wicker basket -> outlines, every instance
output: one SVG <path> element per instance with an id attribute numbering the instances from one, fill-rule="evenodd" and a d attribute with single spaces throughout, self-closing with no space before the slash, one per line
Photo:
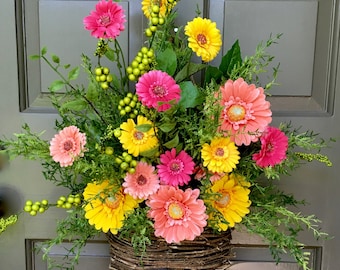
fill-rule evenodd
<path id="1" fill-rule="evenodd" d="M 134 250 L 130 242 L 111 234 L 107 234 L 110 245 L 110 250 L 111 260 L 109 270 L 120 270 L 141 269 L 146 270 L 150 269 L 167 270 L 183 270 L 187 269 L 194 270 L 220 270 L 230 268 L 229 259 L 233 257 L 232 255 L 230 242 L 231 238 L 231 233 L 229 230 L 222 234 L 214 234 L 206 230 L 203 234 L 192 241 L 184 241 L 179 244 L 167 244 L 164 239 L 156 238 L 152 240 L 152 245 L 147 248 L 146 254 L 142 258 L 135 255 Z"/>

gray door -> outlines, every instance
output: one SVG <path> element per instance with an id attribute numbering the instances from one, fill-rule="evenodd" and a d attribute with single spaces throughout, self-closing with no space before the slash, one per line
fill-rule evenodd
<path id="1" fill-rule="evenodd" d="M 224 51 L 228 49 L 235 39 L 239 39 L 243 55 L 250 55 L 259 41 L 267 39 L 270 34 L 283 33 L 280 43 L 271 48 L 270 53 L 277 55 L 276 60 L 281 63 L 278 80 L 280 86 L 273 88 L 271 100 L 275 117 L 273 122 L 290 121 L 296 126 L 304 125 L 304 129 L 312 129 L 326 137 L 339 137 L 340 129 L 337 124 L 340 120 L 339 106 L 340 96 L 340 84 L 339 33 L 339 0 L 301 1 L 266 1 L 182 0 L 179 7 L 183 19 L 190 19 L 195 15 L 194 2 L 217 22 L 225 40 Z M 92 50 L 91 38 L 80 35 L 75 37 L 75 44 L 62 44 L 61 35 L 77 35 L 81 30 L 81 24 L 72 26 L 89 12 L 97 1 L 35 0 L 24 1 L 18 0 L 1 0 L 0 5 L 1 60 L 0 85 L 0 133 L 8 136 L 19 131 L 23 123 L 29 123 L 33 131 L 47 130 L 44 136 L 48 139 L 54 134 L 53 125 L 56 117 L 45 98 L 46 83 L 53 80 L 53 76 L 36 62 L 25 61 L 28 55 L 37 53 L 39 46 L 48 45 L 49 50 L 71 61 L 80 59 L 67 55 L 64 49 L 79 44 L 79 39 Z M 333 270 L 339 268 L 337 257 L 340 244 L 339 239 L 340 218 L 338 212 L 340 183 L 337 176 L 339 157 L 339 143 L 326 151 L 335 165 L 331 169 L 314 163 L 304 167 L 291 176 L 281 180 L 280 185 L 288 191 L 293 193 L 300 199 L 306 199 L 309 203 L 301 211 L 306 214 L 314 213 L 323 221 L 322 228 L 335 238 L 328 241 L 315 242 L 309 234 L 304 234 L 301 239 L 312 253 L 313 269 Z M 0 270 L 47 269 L 43 261 L 32 251 L 39 241 L 53 237 L 56 219 L 63 216 L 63 211 L 57 209 L 33 218 L 26 215 L 21 216 L 18 223 L 0 236 Z M 0 188 L 8 188 L 15 191 L 13 206 L 22 203 L 27 199 L 38 200 L 44 198 L 57 199 L 63 190 L 43 180 L 40 164 L 17 159 L 11 162 L 8 167 L 0 172 Z M 264 243 L 255 237 L 238 231 L 234 236 L 234 243 L 240 245 L 233 269 L 298 269 L 288 256 L 283 263 L 278 266 L 269 261 L 270 257 Z M 135 40 L 141 40 L 143 20 L 140 14 L 140 1 L 130 0 L 123 3 L 129 11 L 129 28 L 132 34 L 120 37 L 129 47 L 125 54 L 133 56 L 140 46 Z M 103 238 L 89 245 L 83 254 L 79 269 L 107 269 L 108 248 Z M 52 254 L 57 258 L 63 255 L 63 249 L 52 250 Z"/>

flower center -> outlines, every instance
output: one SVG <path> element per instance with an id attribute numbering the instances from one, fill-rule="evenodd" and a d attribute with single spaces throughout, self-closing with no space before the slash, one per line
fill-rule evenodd
<path id="1" fill-rule="evenodd" d="M 156 85 L 152 90 L 153 94 L 157 96 L 158 97 L 163 97 L 165 96 L 167 92 L 165 88 L 164 87 L 160 85 Z"/>
<path id="2" fill-rule="evenodd" d="M 144 137 L 144 133 L 140 131 L 135 131 L 133 135 L 133 137 L 137 140 L 142 140 Z"/>
<path id="3" fill-rule="evenodd" d="M 216 203 L 221 207 L 225 207 L 229 204 L 230 200 L 230 194 L 227 192 L 223 192 L 222 195 Z"/>
<path id="4" fill-rule="evenodd" d="M 111 20 L 110 16 L 107 14 L 103 14 L 105 15 L 100 16 L 99 21 L 102 26 L 106 26 L 110 24 Z"/>
<path id="5" fill-rule="evenodd" d="M 168 213 L 171 218 L 177 220 L 183 218 L 184 214 L 184 210 L 181 205 L 180 206 L 177 202 L 173 202 L 169 205 L 168 209 Z"/>
<path id="6" fill-rule="evenodd" d="M 146 184 L 147 182 L 146 176 L 145 178 L 143 175 L 139 175 L 137 179 L 137 184 L 141 186 Z"/>
<path id="7" fill-rule="evenodd" d="M 205 35 L 203 34 L 198 34 L 197 36 L 197 40 L 200 45 L 205 45 L 207 43 L 207 39 Z"/>
<path id="8" fill-rule="evenodd" d="M 217 148 L 215 152 L 215 155 L 221 157 L 223 157 L 225 152 L 223 148 Z"/>
<path id="9" fill-rule="evenodd" d="M 182 171 L 183 167 L 183 164 L 179 161 L 174 161 L 170 164 L 169 168 L 170 170 L 173 174 L 177 174 Z"/>
<path id="10" fill-rule="evenodd" d="M 64 142 L 63 147 L 65 151 L 71 151 L 69 150 L 73 149 L 73 142 L 70 140 L 68 140 Z"/>
<path id="11" fill-rule="evenodd" d="M 109 197 L 105 199 L 105 205 L 110 208 L 113 209 L 114 209 L 118 208 L 119 204 L 119 199 L 114 197 Z"/>
<path id="12" fill-rule="evenodd" d="M 243 120 L 245 117 L 246 111 L 244 107 L 240 105 L 237 104 L 233 104 L 227 111 L 227 116 L 230 121 L 235 122 Z"/>

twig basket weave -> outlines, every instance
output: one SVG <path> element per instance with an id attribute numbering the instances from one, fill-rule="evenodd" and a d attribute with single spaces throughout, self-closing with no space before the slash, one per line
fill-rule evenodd
<path id="1" fill-rule="evenodd" d="M 150 269 L 167 270 L 218 270 L 227 269 L 230 265 L 229 260 L 232 256 L 230 240 L 231 240 L 231 233 L 229 230 L 222 234 L 217 234 L 207 231 L 192 241 L 183 241 L 179 244 L 168 244 L 164 239 L 156 238 L 152 239 L 152 245 L 148 246 L 146 253 L 143 257 L 136 256 L 133 248 L 129 241 L 121 239 L 117 236 L 111 234 L 107 234 L 110 245 L 110 252 L 111 258 L 109 270 L 122 270 L 137 269 L 146 270 Z"/>

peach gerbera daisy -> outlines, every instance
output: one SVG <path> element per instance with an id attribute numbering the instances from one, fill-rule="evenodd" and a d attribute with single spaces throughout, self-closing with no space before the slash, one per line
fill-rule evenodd
<path id="1" fill-rule="evenodd" d="M 106 180 L 101 183 L 89 183 L 84 190 L 83 195 L 86 202 L 84 208 L 85 212 L 85 216 L 88 220 L 90 225 L 94 225 L 97 230 L 102 230 L 105 234 L 109 231 L 114 234 L 117 234 L 119 229 L 122 228 L 124 221 L 129 214 L 137 207 L 139 202 L 129 195 L 128 194 L 124 194 L 122 188 L 116 193 L 111 195 L 112 191 L 113 193 L 114 186 L 111 186 L 108 180 Z"/>
<path id="2" fill-rule="evenodd" d="M 155 134 L 155 129 L 153 123 L 143 116 L 138 115 L 137 119 L 137 123 L 136 125 L 133 119 L 129 119 L 125 122 L 120 125 L 121 131 L 122 129 L 121 135 L 119 138 L 123 148 L 127 150 L 129 154 L 131 154 L 136 157 L 142 152 L 150 150 L 154 148 L 158 145 L 158 140 Z M 148 125 L 151 127 L 145 131 L 144 130 L 137 127 L 142 125 L 146 126 Z"/>
<path id="3" fill-rule="evenodd" d="M 263 167 L 274 166 L 282 162 L 286 157 L 286 152 L 288 148 L 288 137 L 279 128 L 273 127 L 268 126 L 267 128 L 260 138 L 261 144 L 261 148 L 260 152 L 253 155 L 253 159 L 258 166 Z"/>
<path id="4" fill-rule="evenodd" d="M 209 19 L 197 17 L 190 22 L 189 21 L 185 27 L 185 33 L 188 37 L 188 47 L 192 49 L 197 55 L 197 56 L 201 57 L 204 62 L 208 62 L 212 60 L 216 57 L 219 52 L 222 45 L 221 35 L 219 29 L 217 29 L 216 24 Z"/>
<path id="5" fill-rule="evenodd" d="M 206 221 L 208 217 L 205 212 L 206 208 L 202 199 L 198 199 L 200 192 L 197 188 L 193 190 L 189 188 L 184 191 L 176 187 L 165 185 L 161 185 L 157 193 L 150 196 L 146 203 L 150 208 L 148 215 L 150 218 L 154 219 L 154 228 L 156 237 L 162 237 L 169 243 L 178 243 L 184 240 L 193 240 L 202 233 L 207 223 Z"/>
<path id="6" fill-rule="evenodd" d="M 124 178 L 125 182 L 123 184 L 124 192 L 130 194 L 133 198 L 138 199 L 147 199 L 148 196 L 154 193 L 158 190 L 159 186 L 159 180 L 158 176 L 155 172 L 155 167 L 152 166 L 144 162 L 139 162 L 136 167 L 134 173 L 127 173 L 126 177 Z"/>
<path id="7" fill-rule="evenodd" d="M 223 109 L 221 115 L 221 123 L 220 130 L 224 132 L 239 146 L 243 144 L 248 145 L 252 142 L 256 142 L 261 134 L 272 120 L 271 116 L 270 103 L 264 99 L 266 98 L 263 88 L 257 87 L 253 84 L 248 85 L 241 77 L 235 81 L 229 80 L 222 86 L 220 87 L 221 95 L 222 93 L 221 105 Z"/>
<path id="8" fill-rule="evenodd" d="M 236 164 L 239 164 L 240 154 L 237 148 L 233 142 L 227 137 L 219 137 L 212 140 L 210 144 L 205 143 L 202 147 L 201 154 L 203 161 L 203 166 L 207 167 L 210 172 L 217 173 L 227 173 L 231 171 L 236 168 Z"/>
<path id="9" fill-rule="evenodd" d="M 243 217 L 250 212 L 249 209 L 251 202 L 249 199 L 250 190 L 248 187 L 250 186 L 243 176 L 234 174 L 226 174 L 218 180 L 214 182 L 211 188 L 206 192 L 210 195 L 206 196 L 205 202 L 221 213 L 227 223 L 218 219 L 212 214 L 208 218 L 218 224 L 216 224 L 219 230 L 225 231 L 229 228 L 234 227 L 236 223 L 240 223 Z"/>
<path id="10" fill-rule="evenodd" d="M 70 126 L 66 127 L 53 137 L 50 143 L 50 154 L 55 162 L 59 162 L 61 167 L 66 167 L 72 165 L 76 157 L 83 155 L 85 149 L 86 139 L 86 135 L 80 132 L 76 126 Z"/>
<path id="11" fill-rule="evenodd" d="M 86 29 L 91 31 L 91 35 L 97 38 L 110 38 L 114 39 L 118 37 L 121 31 L 124 31 L 125 27 L 124 24 L 126 21 L 124 11 L 120 5 L 115 2 L 112 2 L 112 0 L 100 0 L 96 5 L 96 10 L 91 11 L 90 15 L 84 18 L 83 21 Z"/>

